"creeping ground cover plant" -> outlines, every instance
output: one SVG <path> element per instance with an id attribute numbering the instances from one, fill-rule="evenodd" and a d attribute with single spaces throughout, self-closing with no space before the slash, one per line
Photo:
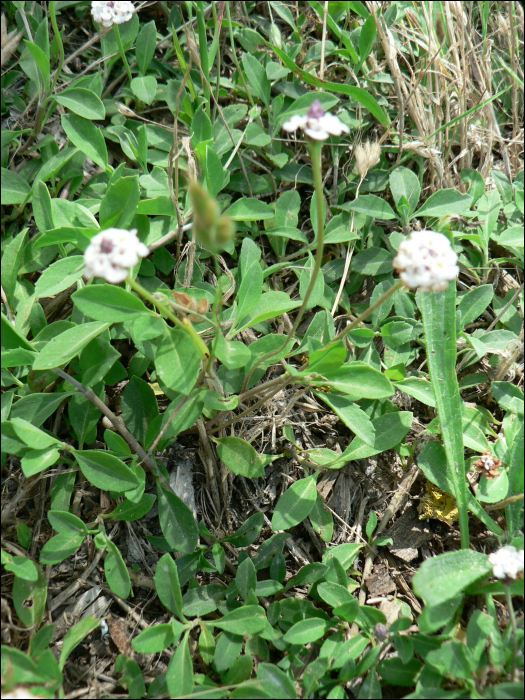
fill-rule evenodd
<path id="1" fill-rule="evenodd" d="M 511 698 L 523 696 L 523 320 L 522 9 L 518 3 L 230 2 L 22 2 L 6 3 L 2 23 L 2 539 L 1 684 L 4 697 L 382 698 Z"/>

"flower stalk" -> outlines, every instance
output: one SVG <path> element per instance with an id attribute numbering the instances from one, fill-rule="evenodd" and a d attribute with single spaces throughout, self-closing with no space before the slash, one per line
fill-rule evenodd
<path id="1" fill-rule="evenodd" d="M 119 29 L 117 24 L 114 24 L 113 27 L 119 50 L 120 55 L 126 70 L 130 84 L 132 80 L 131 70 L 127 60 L 121 38 Z"/>

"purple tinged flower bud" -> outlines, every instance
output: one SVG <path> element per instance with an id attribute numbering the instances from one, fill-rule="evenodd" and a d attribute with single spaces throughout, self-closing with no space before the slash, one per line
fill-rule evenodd
<path id="1" fill-rule="evenodd" d="M 383 642 L 386 638 L 388 636 L 389 628 L 388 626 L 381 623 L 377 623 L 374 628 L 374 635 L 378 641 Z"/>
<path id="2" fill-rule="evenodd" d="M 319 100 L 315 100 L 312 104 L 306 116 L 310 119 L 318 119 L 322 118 L 325 114 L 323 107 Z"/>

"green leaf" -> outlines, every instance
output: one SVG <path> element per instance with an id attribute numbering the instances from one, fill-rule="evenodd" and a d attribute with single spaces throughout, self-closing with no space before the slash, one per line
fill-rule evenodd
<path id="1" fill-rule="evenodd" d="M 335 390 L 351 396 L 354 401 L 362 398 L 375 399 L 386 398 L 394 394 L 395 390 L 389 379 L 383 374 L 366 363 L 359 361 L 355 361 L 345 364 L 336 371 L 325 372 L 322 378 L 312 378 L 309 383 L 314 386 L 329 386 Z"/>
<path id="2" fill-rule="evenodd" d="M 395 383 L 394 386 L 402 392 L 415 398 L 422 403 L 429 406 L 434 407 L 436 406 L 434 391 L 431 382 L 423 378 L 415 377 L 409 377 Z"/>
<path id="3" fill-rule="evenodd" d="M 238 685 L 246 680 L 250 677 L 253 667 L 253 657 L 249 654 L 245 654 L 234 661 L 231 667 L 224 678 L 225 685 Z"/>
<path id="4" fill-rule="evenodd" d="M 192 340 L 186 332 L 178 328 L 167 328 L 165 333 L 157 343 L 157 351 L 155 357 L 155 365 L 158 377 L 171 390 L 184 395 L 189 395 L 197 380 L 200 366 L 200 359 Z"/>
<path id="5" fill-rule="evenodd" d="M 412 425 L 413 414 L 410 412 L 396 412 L 382 415 L 372 421 L 375 432 L 374 442 L 372 446 L 368 445 L 364 441 L 357 437 L 352 441 L 341 457 L 346 461 L 353 459 L 362 459 L 385 451 L 391 449 L 402 442 Z"/>
<path id="6" fill-rule="evenodd" d="M 34 565 L 37 571 L 38 577 L 36 581 L 30 581 L 19 576 L 15 576 L 12 589 L 13 601 L 16 612 L 19 618 L 26 627 L 33 627 L 38 628 L 42 620 L 45 609 L 47 594 L 47 580 L 45 575 L 40 566 Z"/>
<path id="7" fill-rule="evenodd" d="M 377 35 L 374 16 L 370 15 L 362 26 L 359 35 L 358 43 L 359 45 L 359 63 L 355 71 L 361 70 L 363 64 L 369 55 Z"/>
<path id="8" fill-rule="evenodd" d="M 253 543 L 259 536 L 264 523 L 264 513 L 256 512 L 246 520 L 234 534 L 226 537 L 221 540 L 222 541 L 230 542 L 234 547 L 245 547 Z"/>
<path id="9" fill-rule="evenodd" d="M 110 371 L 117 360 L 121 355 L 111 344 L 106 338 L 102 336 L 95 338 L 85 347 L 80 356 L 80 367 L 82 374 L 82 383 L 86 386 L 92 386 L 99 383 Z"/>
<path id="10" fill-rule="evenodd" d="M 239 437 L 228 437 L 215 439 L 217 446 L 217 452 L 220 459 L 234 474 L 243 476 L 246 478 L 255 478 L 264 476 L 264 469 L 258 454 L 252 446 L 247 442 Z"/>
<path id="11" fill-rule="evenodd" d="M 298 480 L 288 488 L 278 502 L 275 509 L 272 519 L 272 531 L 283 530 L 293 527 L 303 521 L 311 512 L 315 504 L 317 496 L 316 482 L 319 475 L 317 472 L 308 477 Z"/>
<path id="12" fill-rule="evenodd" d="M 491 302 L 494 296 L 494 290 L 492 285 L 487 284 L 475 287 L 462 296 L 459 304 L 457 308 L 457 329 L 458 333 L 467 325 L 473 322 L 484 312 Z"/>
<path id="13" fill-rule="evenodd" d="M 351 270 L 360 274 L 373 276 L 386 274 L 392 271 L 392 262 L 395 256 L 388 251 L 382 248 L 370 247 L 359 253 L 352 259 L 351 266 Z"/>
<path id="14" fill-rule="evenodd" d="M 107 581 L 112 591 L 122 599 L 127 599 L 131 591 L 131 583 L 129 574 L 124 561 L 120 552 L 116 545 L 108 539 L 106 543 L 107 553 L 104 563 L 104 568 Z"/>
<path id="15" fill-rule="evenodd" d="M 238 309 L 237 314 L 237 319 L 242 320 L 256 307 L 262 295 L 263 283 L 263 273 L 260 265 L 258 261 L 254 261 L 247 270 L 243 270 L 243 274 L 241 284 L 237 296 Z"/>
<path id="16" fill-rule="evenodd" d="M 60 534 L 70 533 L 68 534 L 87 536 L 88 532 L 87 527 L 83 521 L 73 514 L 65 511 L 48 511 L 48 519 L 52 527 Z"/>
<path id="17" fill-rule="evenodd" d="M 130 86 L 133 93 L 139 100 L 149 105 L 154 101 L 157 93 L 157 79 L 153 76 L 149 75 L 147 76 L 142 76 L 132 79 Z"/>
<path id="18" fill-rule="evenodd" d="M 366 534 L 369 541 L 371 541 L 374 532 L 377 526 L 378 518 L 377 520 L 377 515 L 375 511 L 371 510 L 370 512 L 368 521 L 366 527 Z"/>
<path id="19" fill-rule="evenodd" d="M 83 619 L 71 628 L 66 634 L 64 638 L 59 663 L 60 670 L 63 670 L 65 664 L 70 654 L 79 643 L 99 626 L 101 621 L 90 616 Z"/>
<path id="20" fill-rule="evenodd" d="M 54 97 L 55 101 L 68 109 L 72 112 L 85 118 L 91 120 L 104 120 L 106 115 L 104 104 L 100 98 L 91 90 L 80 87 L 67 88 Z"/>
<path id="21" fill-rule="evenodd" d="M 375 440 L 375 430 L 372 422 L 368 416 L 352 399 L 345 396 L 339 396 L 335 394 L 329 394 L 322 392 L 315 392 L 316 397 L 324 401 L 344 423 L 351 430 L 365 443 L 372 446 Z"/>
<path id="22" fill-rule="evenodd" d="M 390 205 L 383 199 L 375 195 L 369 194 L 371 195 L 362 195 L 352 202 L 345 204 L 345 211 L 353 211 L 365 214 L 374 218 L 382 220 L 390 220 L 398 218 Z"/>
<path id="23" fill-rule="evenodd" d="M 249 347 L 242 342 L 238 341 L 226 341 L 222 333 L 219 333 L 216 339 L 216 344 L 215 349 L 218 360 L 224 364 L 229 369 L 235 369 L 247 366 L 250 362 L 252 355 Z"/>
<path id="24" fill-rule="evenodd" d="M 427 358 L 446 455 L 459 512 L 462 547 L 468 547 L 468 527 L 467 496 L 462 428 L 462 421 L 457 419 L 462 415 L 461 402 L 456 371 L 456 327 L 455 314 L 456 284 L 450 284 L 445 292 L 434 293 L 428 292 L 419 294 L 419 304 L 422 312 L 427 352 Z"/>
<path id="25" fill-rule="evenodd" d="M 54 446 L 47 448 L 29 451 L 24 454 L 21 460 L 21 466 L 25 477 L 29 478 L 55 464 L 60 458 L 60 453 L 58 448 Z"/>
<path id="26" fill-rule="evenodd" d="M 62 444 L 60 441 L 36 427 L 31 423 L 21 418 L 13 417 L 11 422 L 15 432 L 22 441 L 29 447 L 34 450 L 41 450 L 48 447 Z"/>
<path id="27" fill-rule="evenodd" d="M 60 260 L 54 263 L 42 273 L 35 286 L 35 293 L 37 298 L 49 297 L 57 294 L 67 289 L 77 281 L 83 274 L 85 267 L 83 256 L 71 256 Z"/>
<path id="28" fill-rule="evenodd" d="M 50 89 L 50 63 L 49 56 L 36 44 L 30 41 L 24 40 L 24 42 L 30 53 L 43 79 L 44 85 L 44 92 L 48 93 Z"/>
<path id="29" fill-rule="evenodd" d="M 113 456 L 108 453 L 96 450 L 75 450 L 74 455 L 84 476 L 96 487 L 108 491 L 123 492 L 131 490 L 140 485 L 139 480 L 135 473 L 118 458 Z"/>
<path id="30" fill-rule="evenodd" d="M 465 680 L 471 678 L 476 669 L 471 666 L 470 659 L 465 645 L 457 639 L 446 640 L 438 649 L 430 651 L 425 658 L 425 663 L 435 668 L 443 675 L 449 675 L 455 678 L 460 678 Z"/>
<path id="31" fill-rule="evenodd" d="M 50 565 L 54 565 L 63 561 L 74 554 L 82 544 L 85 538 L 83 534 L 72 535 L 71 532 L 65 532 L 51 538 L 43 547 L 40 554 L 40 563 Z"/>
<path id="32" fill-rule="evenodd" d="M 136 57 L 138 66 L 141 73 L 145 75 L 150 65 L 155 53 L 156 46 L 157 32 L 155 22 L 153 19 L 142 27 L 136 41 Z"/>
<path id="33" fill-rule="evenodd" d="M 18 556 L 14 556 L 4 563 L 4 560 L 2 563 L 6 570 L 23 579 L 30 582 L 37 582 L 39 575 L 36 564 L 27 557 Z"/>
<path id="34" fill-rule="evenodd" d="M 250 635 L 257 634 L 265 628 L 266 624 L 266 616 L 265 611 L 262 607 L 254 605 L 246 605 L 228 613 L 223 617 L 217 620 L 207 621 L 207 624 L 238 635 Z"/>
<path id="35" fill-rule="evenodd" d="M 224 168 L 218 155 L 208 144 L 206 147 L 206 180 L 208 191 L 212 197 L 216 197 L 230 181 L 230 171 Z"/>
<path id="36" fill-rule="evenodd" d="M 259 99 L 263 102 L 267 109 L 269 108 L 271 87 L 270 82 L 267 77 L 264 65 L 252 55 L 244 53 L 242 57 L 242 62 L 250 87 L 255 93 Z"/>
<path id="37" fill-rule="evenodd" d="M 225 598 L 226 592 L 226 588 L 222 586 L 211 584 L 189 589 L 183 597 L 183 613 L 188 616 L 197 616 L 201 617 L 209 614 L 217 609 L 217 602 Z"/>
<path id="38" fill-rule="evenodd" d="M 274 211 L 269 205 L 255 198 L 242 197 L 234 202 L 231 207 L 225 213 L 234 221 L 254 221 L 274 218 Z"/>
<path id="39" fill-rule="evenodd" d="M 389 183 L 393 198 L 399 213 L 401 214 L 400 204 L 403 196 L 409 205 L 409 214 L 413 213 L 419 201 L 421 190 L 419 179 L 413 171 L 404 167 L 397 167 L 391 173 L 389 177 Z"/>
<path id="40" fill-rule="evenodd" d="M 283 639 L 286 643 L 293 644 L 306 644 L 318 641 L 329 630 L 332 625 L 332 621 L 327 621 L 316 617 L 308 619 L 302 620 L 294 624 L 284 635 Z"/>
<path id="41" fill-rule="evenodd" d="M 235 580 L 238 590 L 246 603 L 251 593 L 255 590 L 257 583 L 257 576 L 255 567 L 251 558 L 247 557 L 238 567 Z"/>
<path id="42" fill-rule="evenodd" d="M 440 190 L 431 195 L 420 208 L 411 218 L 418 217 L 439 217 L 453 215 L 460 215 L 468 213 L 473 200 L 472 196 L 468 194 L 462 194 L 453 188 Z"/>
<path id="43" fill-rule="evenodd" d="M 91 122 L 77 115 L 71 114 L 64 114 L 61 118 L 63 128 L 66 134 L 72 143 L 104 171 L 108 169 L 108 155 L 105 140 L 102 131 Z"/>
<path id="44" fill-rule="evenodd" d="M 261 683 L 263 689 L 273 698 L 289 699 L 294 700 L 297 696 L 294 683 L 291 677 L 276 665 L 267 663 L 259 663 L 257 670 L 257 678 Z"/>
<path id="45" fill-rule="evenodd" d="M 192 512 L 184 502 L 174 494 L 164 488 L 158 482 L 158 496 L 159 518 L 162 532 L 168 543 L 174 550 L 183 552 L 189 554 L 193 553 L 198 542 L 198 527 Z"/>
<path id="46" fill-rule="evenodd" d="M 140 196 L 139 179 L 137 175 L 130 177 L 121 177 L 115 182 L 109 185 L 100 204 L 99 216 L 100 224 L 102 230 L 113 227 L 124 229 L 128 229 L 131 225 L 135 216 L 139 202 Z"/>
<path id="47" fill-rule="evenodd" d="M 414 592 L 425 601 L 426 605 L 433 606 L 449 600 L 463 591 L 469 586 L 487 576 L 492 568 L 487 555 L 473 550 L 460 550 L 440 555 L 424 561 L 413 579 Z"/>
<path id="48" fill-rule="evenodd" d="M 11 418 L 19 417 L 23 418 L 32 423 L 33 426 L 38 427 L 43 424 L 46 419 L 54 413 L 54 412 L 63 401 L 77 393 L 75 390 L 54 394 L 33 394 L 22 398 L 13 405 L 11 412 Z"/>
<path id="49" fill-rule="evenodd" d="M 136 637 L 132 641 L 132 647 L 138 653 L 148 653 L 146 654 L 160 653 L 176 642 L 173 632 L 171 623 L 158 624 L 144 630 Z"/>
<path id="50" fill-rule="evenodd" d="M 189 630 L 188 630 L 179 644 L 169 663 L 166 673 L 166 681 L 169 697 L 177 698 L 189 695 L 192 693 L 194 686 L 193 665 L 188 642 Z"/>
<path id="51" fill-rule="evenodd" d="M 154 579 L 157 593 L 163 605 L 173 614 L 183 620 L 185 619 L 182 613 L 182 596 L 177 567 L 171 555 L 167 553 L 158 561 Z"/>
<path id="52" fill-rule="evenodd" d="M 498 244 L 505 247 L 524 248 L 523 233 L 523 227 L 519 226 L 513 226 L 504 230 L 500 235 L 497 240 Z"/>
<path id="53" fill-rule="evenodd" d="M 295 577 L 291 579 L 286 583 L 285 590 L 289 590 L 291 588 L 296 586 L 298 587 L 315 582 L 324 577 L 328 570 L 327 566 L 318 562 L 314 562 L 301 568 Z"/>
<path id="54" fill-rule="evenodd" d="M 31 192 L 31 188 L 25 179 L 18 174 L 12 171 L 2 167 L 1 172 L 2 202 L 3 205 L 16 205 L 21 204 L 25 201 Z"/>
<path id="55" fill-rule="evenodd" d="M 145 516 L 151 509 L 157 497 L 153 494 L 144 493 L 141 499 L 138 503 L 133 503 L 132 501 L 126 500 L 118 505 L 110 514 L 102 514 L 102 518 L 133 522 Z"/>
<path id="56" fill-rule="evenodd" d="M 80 353 L 85 346 L 109 327 L 110 323 L 95 322 L 79 325 L 67 330 L 49 341 L 40 352 L 33 365 L 34 370 L 50 369 L 64 365 Z"/>
<path id="57" fill-rule="evenodd" d="M 108 284 L 98 284 L 85 287 L 75 292 L 72 296 L 75 305 L 82 314 L 97 321 L 104 321 L 108 323 L 115 323 L 122 322 L 147 315 L 153 322 L 154 318 L 139 298 L 122 288 Z"/>
<path id="58" fill-rule="evenodd" d="M 48 231 L 54 229 L 51 199 L 49 192 L 43 181 L 39 180 L 34 184 L 32 201 L 33 209 L 33 214 L 40 233 L 44 234 Z M 40 243 L 42 236 L 37 243 Z"/>
<path id="59" fill-rule="evenodd" d="M 235 336 L 247 328 L 270 318 L 274 318 L 295 308 L 301 305 L 301 301 L 292 301 L 287 293 L 275 291 L 263 293 L 259 301 L 250 314 L 248 319 L 240 319 L 241 325 L 235 328 Z M 273 358 L 272 362 L 275 362 L 275 358 Z"/>
<path id="60" fill-rule="evenodd" d="M 158 403 L 154 391 L 148 383 L 134 375 L 126 386 L 122 395 L 122 417 L 128 429 L 140 443 L 144 443 L 149 425 L 154 418 L 159 415 Z"/>
<path id="61" fill-rule="evenodd" d="M 24 229 L 21 233 L 14 237 L 13 240 L 6 245 L 2 255 L 1 268 L 2 285 L 7 297 L 8 302 L 12 308 L 15 306 L 15 290 L 17 283 L 17 278 L 23 258 L 27 239 L 28 229 Z M 6 323 L 3 322 L 2 333 L 2 347 L 16 347 L 21 346 L 31 348 L 25 339 L 23 343 L 14 342 L 10 340 L 6 341 L 3 336 Z M 13 330 L 13 326 L 2 314 L 2 317 L 9 326 L 7 336 L 18 335 L 17 331 Z M 2 199 L 4 199 L 4 186 L 2 177 Z"/>

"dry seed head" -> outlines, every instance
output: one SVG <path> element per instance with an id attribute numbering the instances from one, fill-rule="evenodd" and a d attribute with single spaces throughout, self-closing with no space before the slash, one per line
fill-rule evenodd
<path id="1" fill-rule="evenodd" d="M 188 29 L 186 27 L 186 40 L 188 48 L 192 61 L 196 66 L 200 66 L 200 60 L 199 51 L 196 43 L 193 37 Z"/>
<path id="2" fill-rule="evenodd" d="M 193 153 L 191 145 L 191 137 L 182 137 L 182 147 L 185 152 L 187 157 L 188 173 L 188 181 L 190 182 L 195 181 L 197 176 L 196 169 L 196 162 Z"/>
<path id="3" fill-rule="evenodd" d="M 355 148 L 355 157 L 356 169 L 360 177 L 364 179 L 369 170 L 379 162 L 381 150 L 379 144 L 376 142 L 372 143 L 368 141 L 364 145 L 360 144 Z"/>
<path id="4" fill-rule="evenodd" d="M 497 16 L 498 29 L 502 34 L 507 35 L 509 32 L 509 27 L 508 22 L 502 15 L 498 13 Z"/>
<path id="5" fill-rule="evenodd" d="M 445 31 L 444 27 L 443 22 L 440 16 L 438 16 L 436 20 L 436 33 L 439 44 L 442 45 L 445 39 Z"/>

